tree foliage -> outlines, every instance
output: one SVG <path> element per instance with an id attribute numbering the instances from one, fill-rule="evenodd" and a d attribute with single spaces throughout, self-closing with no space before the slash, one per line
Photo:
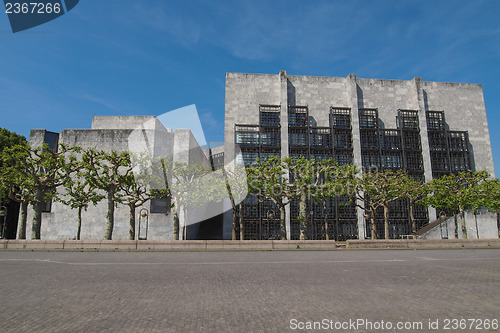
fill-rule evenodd
<path id="1" fill-rule="evenodd" d="M 429 203 L 434 207 L 440 210 L 445 210 L 458 213 L 461 220 L 461 227 L 464 238 L 467 238 L 467 231 L 465 217 L 465 210 L 469 208 L 475 209 L 486 201 L 477 196 L 477 191 L 482 187 L 484 183 L 489 177 L 489 173 L 485 170 L 476 172 L 460 172 L 456 174 L 449 175 L 445 175 L 440 178 L 433 179 L 431 183 L 432 193 L 429 199 Z M 456 225 L 456 236 L 458 239 L 458 225 Z"/>

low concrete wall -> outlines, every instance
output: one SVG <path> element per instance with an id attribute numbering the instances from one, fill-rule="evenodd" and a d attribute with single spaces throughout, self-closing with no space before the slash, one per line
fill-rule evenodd
<path id="1" fill-rule="evenodd" d="M 414 240 L 411 239 L 407 240 L 348 240 L 347 243 L 346 248 L 352 249 L 373 248 L 477 248 L 500 247 L 500 239 L 454 239 L 432 240 Z"/>
<path id="2" fill-rule="evenodd" d="M 183 250 L 192 251 L 243 250 L 280 250 L 303 249 L 333 250 L 337 248 L 336 241 L 283 241 L 279 240 L 273 241 L 246 240 L 242 241 L 220 240 L 203 240 L 181 241 L 147 241 L 125 240 L 112 241 L 100 240 L 87 240 L 81 241 L 69 240 L 0 240 L 0 250 L 76 250 L 100 250 L 105 251 L 124 250 L 129 251 L 133 250 L 144 251 L 179 251 Z"/>

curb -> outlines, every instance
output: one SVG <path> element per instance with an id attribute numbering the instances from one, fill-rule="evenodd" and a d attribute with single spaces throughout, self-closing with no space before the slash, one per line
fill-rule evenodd
<path id="1" fill-rule="evenodd" d="M 441 240 L 347 240 L 346 249 L 373 249 L 388 248 L 433 249 L 460 248 L 500 248 L 500 239 L 445 239 Z"/>
<path id="2" fill-rule="evenodd" d="M 304 240 L 300 241 L 286 240 L 273 240 L 269 241 L 251 240 L 236 241 L 228 240 L 208 240 L 166 241 L 110 240 L 34 240 L 0 240 L 0 250 L 37 250 L 90 251 L 212 251 L 235 250 L 256 250 L 261 251 L 284 250 L 333 250 L 337 249 L 337 245 L 335 241 L 316 240 Z"/>

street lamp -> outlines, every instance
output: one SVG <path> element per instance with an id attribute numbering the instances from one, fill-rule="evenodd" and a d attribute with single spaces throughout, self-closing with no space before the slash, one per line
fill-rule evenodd
<path id="1" fill-rule="evenodd" d="M 146 208 L 142 208 L 140 211 L 139 221 L 138 240 L 147 240 L 148 232 L 149 213 L 147 209 Z M 141 238 L 140 234 L 141 232 L 141 220 L 144 219 L 145 219 L 146 227 L 146 233 L 145 237 Z"/>
<path id="2" fill-rule="evenodd" d="M 443 211 L 442 210 L 439 214 L 439 218 L 441 222 L 440 223 L 440 227 L 441 235 L 442 239 L 448 239 L 448 225 L 446 222 L 445 226 L 446 234 L 444 237 L 443 232 L 443 223 L 447 218 L 446 213 Z"/>

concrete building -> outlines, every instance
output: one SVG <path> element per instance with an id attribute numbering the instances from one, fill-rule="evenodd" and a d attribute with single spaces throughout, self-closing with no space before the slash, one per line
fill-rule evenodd
<path id="1" fill-rule="evenodd" d="M 76 145 L 85 148 L 95 148 L 107 151 L 146 151 L 155 156 L 173 156 L 174 161 L 190 164 L 196 163 L 210 167 L 208 151 L 201 149 L 190 130 L 177 129 L 173 130 L 165 128 L 157 118 L 152 116 L 97 116 L 92 119 L 92 129 L 68 129 L 58 133 L 49 132 L 45 130 L 32 130 L 30 136 L 30 143 L 34 148 L 46 143 L 53 149 L 57 149 L 58 144 L 64 143 L 70 146 Z M 77 224 L 77 211 L 59 202 L 48 202 L 42 215 L 41 239 L 72 239 L 76 236 Z M 148 228 L 147 238 L 151 240 L 165 240 L 172 239 L 173 223 L 173 215 L 167 208 L 165 200 L 152 200 L 136 210 L 138 214 L 142 209 L 146 209 L 148 219 L 142 218 L 141 230 L 136 226 L 136 237 L 146 237 L 146 224 Z M 82 230 L 81 239 L 103 239 L 106 225 L 107 201 L 103 200 L 95 208 L 91 205 L 82 215 Z M 117 205 L 115 211 L 115 222 L 113 234 L 113 239 L 128 239 L 129 225 L 129 212 L 127 207 L 123 205 Z M 189 216 L 180 216 L 181 230 L 184 225 L 185 233 L 179 237 L 187 239 L 196 239 L 200 223 L 187 223 Z M 27 227 L 27 237 L 31 236 L 31 220 L 33 212 L 30 206 Z M 137 224 L 141 218 L 136 216 Z"/>
<path id="2" fill-rule="evenodd" d="M 283 157 L 313 156 L 316 160 L 333 157 L 340 164 L 353 163 L 360 169 L 405 169 L 416 178 L 429 180 L 440 175 L 469 170 L 488 170 L 494 177 L 494 168 L 482 89 L 480 84 L 426 82 L 417 77 L 410 81 L 357 78 L 354 74 L 344 77 L 294 76 L 282 71 L 278 75 L 226 73 L 225 130 L 225 158 L 231 160 L 235 157 L 233 153 L 236 146 L 240 147 L 245 164 L 250 165 L 259 157 L 262 161 L 273 154 Z M 338 240 L 369 237 L 370 232 L 361 209 L 346 204 L 347 198 L 331 199 L 328 207 L 331 236 Z M 245 239 L 268 239 L 278 236 L 279 221 L 276 214 L 268 214 L 277 209 L 269 202 L 260 203 L 255 197 L 247 197 L 243 210 Z M 400 200 L 391 207 L 391 239 L 411 234 L 406 203 Z M 310 202 L 312 225 L 309 236 L 314 239 L 325 239 L 322 208 Z M 288 208 L 287 232 L 288 239 L 299 239 L 299 226 L 295 219 L 298 214 L 297 203 L 292 203 Z M 419 228 L 436 219 L 435 209 L 421 210 L 416 212 Z M 378 237 L 385 236 L 381 216 L 378 220 Z"/>
<path id="3" fill-rule="evenodd" d="M 217 169 L 239 160 L 246 166 L 274 155 L 282 157 L 333 158 L 340 164 L 354 164 L 361 170 L 405 169 L 415 178 L 425 180 L 460 171 L 486 169 L 494 177 L 494 168 L 482 89 L 480 84 L 426 82 L 417 77 L 409 81 L 395 80 L 361 79 L 352 74 L 346 77 L 321 77 L 288 75 L 284 70 L 277 75 L 226 73 L 224 147 L 203 150 L 189 130 L 167 130 L 156 117 L 94 117 L 91 129 L 65 130 L 58 134 L 42 130 L 31 130 L 30 142 L 34 147 L 45 143 L 54 148 L 60 143 L 110 150 L 145 150 L 155 156 L 172 155 L 174 160 L 188 164 L 197 163 Z M 183 239 L 232 239 L 232 205 L 227 199 L 209 213 L 207 209 L 193 209 L 181 214 L 181 227 L 185 225 Z M 338 197 L 327 202 L 330 239 L 342 240 L 368 238 L 371 232 L 362 210 L 349 203 L 348 197 Z M 271 203 L 248 195 L 242 205 L 244 239 L 278 239 L 280 225 L 278 209 Z M 42 239 L 73 239 L 76 234 L 76 211 L 58 202 L 49 203 L 42 215 Z M 165 202 L 154 200 L 136 210 L 147 209 L 149 240 L 172 240 L 173 214 L 167 214 Z M 433 223 L 436 219 L 436 209 L 416 209 L 415 213 L 422 238 L 454 238 L 454 223 Z M 82 239 L 102 239 L 105 231 L 106 202 L 103 201 L 83 214 Z M 497 218 L 483 212 L 467 219 L 469 237 L 498 238 Z M 390 238 L 399 238 L 411 234 L 407 202 L 400 200 L 391 205 Z M 309 239 L 326 239 L 323 206 L 309 201 L 311 227 L 307 230 Z M 128 207 L 117 205 L 113 239 L 128 239 L 129 223 Z M 299 239 L 298 204 L 294 202 L 287 206 L 287 239 Z M 383 218 L 381 214 L 377 219 L 378 237 L 384 237 Z M 144 220 L 140 231 L 141 238 L 145 236 Z M 31 235 L 31 223 L 27 222 L 27 235 Z"/>

